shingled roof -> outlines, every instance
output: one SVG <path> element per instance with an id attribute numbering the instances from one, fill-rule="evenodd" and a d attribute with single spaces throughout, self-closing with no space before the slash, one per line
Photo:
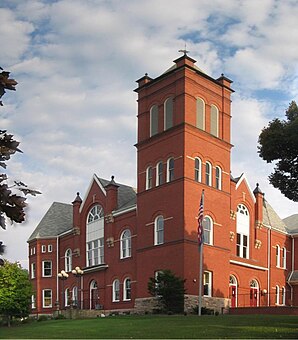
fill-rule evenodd
<path id="1" fill-rule="evenodd" d="M 294 234 L 294 233 L 298 233 L 298 214 L 294 214 L 284 219 L 283 220 L 283 221 L 286 225 L 289 233 Z"/>
<path id="2" fill-rule="evenodd" d="M 288 232 L 286 224 L 283 221 L 278 215 L 269 203 L 264 199 L 263 204 L 263 221 L 264 225 L 271 226 L 273 229 L 287 233 Z"/>
<path id="3" fill-rule="evenodd" d="M 53 202 L 51 206 L 46 213 L 38 225 L 29 238 L 28 242 L 34 239 L 42 238 L 55 237 L 62 233 L 72 229 L 73 225 L 73 208 L 71 204 L 67 204 L 58 202 Z"/>

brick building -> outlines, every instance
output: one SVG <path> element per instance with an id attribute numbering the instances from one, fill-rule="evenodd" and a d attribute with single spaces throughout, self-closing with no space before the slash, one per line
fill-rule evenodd
<path id="1" fill-rule="evenodd" d="M 232 81 L 224 76 L 214 79 L 195 66 L 195 61 L 186 54 L 174 61 L 174 66 L 155 79 L 150 78 L 147 74 L 137 81 L 138 107 L 137 166 L 137 189 L 115 182 L 113 177 L 107 181 L 94 174 L 82 200 L 78 193 L 72 204 L 54 202 L 28 240 L 29 248 L 30 276 L 35 288 L 32 304 L 34 313 L 51 313 L 58 308 L 68 308 L 71 304 L 80 309 L 93 309 L 109 311 L 150 310 L 154 303 L 147 291 L 147 281 L 159 271 L 170 269 L 177 275 L 186 279 L 185 309 L 189 310 L 197 304 L 198 294 L 199 256 L 197 238 L 197 218 L 201 193 L 205 192 L 203 277 L 204 291 L 203 304 L 218 310 L 227 307 L 293 305 L 298 306 L 298 214 L 282 221 L 265 199 L 258 185 L 252 191 L 244 174 L 236 178 L 231 176 L 231 107 Z M 74 275 L 71 271 L 79 266 L 83 271 L 83 275 Z"/>

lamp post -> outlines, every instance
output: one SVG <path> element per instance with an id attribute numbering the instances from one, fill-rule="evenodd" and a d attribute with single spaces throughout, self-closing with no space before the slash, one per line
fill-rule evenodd
<path id="1" fill-rule="evenodd" d="M 67 279 L 69 275 L 63 270 L 62 269 L 60 273 L 58 273 L 58 277 L 62 282 L 62 299 L 63 309 L 65 309 L 65 298 L 64 285 L 64 281 Z"/>
<path id="2" fill-rule="evenodd" d="M 84 272 L 81 268 L 77 266 L 76 268 L 72 270 L 73 275 L 77 277 L 78 283 L 78 298 L 77 296 L 78 302 L 77 300 L 78 305 L 78 309 L 81 309 L 81 278 L 84 273 Z"/>

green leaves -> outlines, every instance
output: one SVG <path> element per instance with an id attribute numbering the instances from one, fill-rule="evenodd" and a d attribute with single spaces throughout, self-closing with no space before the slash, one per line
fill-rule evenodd
<path id="1" fill-rule="evenodd" d="M 269 123 L 268 127 L 263 129 L 259 137 L 259 144 L 258 148 L 260 157 L 268 163 L 276 161 L 276 166 L 273 173 L 269 177 L 269 181 L 274 187 L 279 189 L 286 197 L 294 201 L 298 201 L 298 108 L 296 102 L 292 100 L 286 112 L 287 120 L 283 121 L 275 119 Z"/>

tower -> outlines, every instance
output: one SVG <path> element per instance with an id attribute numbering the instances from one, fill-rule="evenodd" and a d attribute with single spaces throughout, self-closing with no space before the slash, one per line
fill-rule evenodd
<path id="1" fill-rule="evenodd" d="M 170 269 L 186 280 L 187 295 L 198 295 L 199 254 L 197 240 L 197 217 L 201 193 L 205 189 L 205 225 L 207 238 L 204 253 L 204 279 L 213 281 L 213 296 L 224 298 L 228 297 L 226 281 L 229 277 L 227 265 L 221 265 L 229 262 L 228 235 L 228 228 L 230 221 L 230 166 L 231 144 L 230 137 L 231 115 L 230 111 L 231 81 L 223 75 L 218 79 L 214 79 L 195 66 L 196 61 L 185 54 L 174 61 L 175 65 L 154 80 L 147 75 L 138 80 L 138 121 L 137 160 L 138 194 L 137 196 L 138 254 L 137 264 L 138 296 L 146 295 L 148 278 L 153 276 L 159 270 Z M 222 275 L 212 275 L 220 270 Z"/>

